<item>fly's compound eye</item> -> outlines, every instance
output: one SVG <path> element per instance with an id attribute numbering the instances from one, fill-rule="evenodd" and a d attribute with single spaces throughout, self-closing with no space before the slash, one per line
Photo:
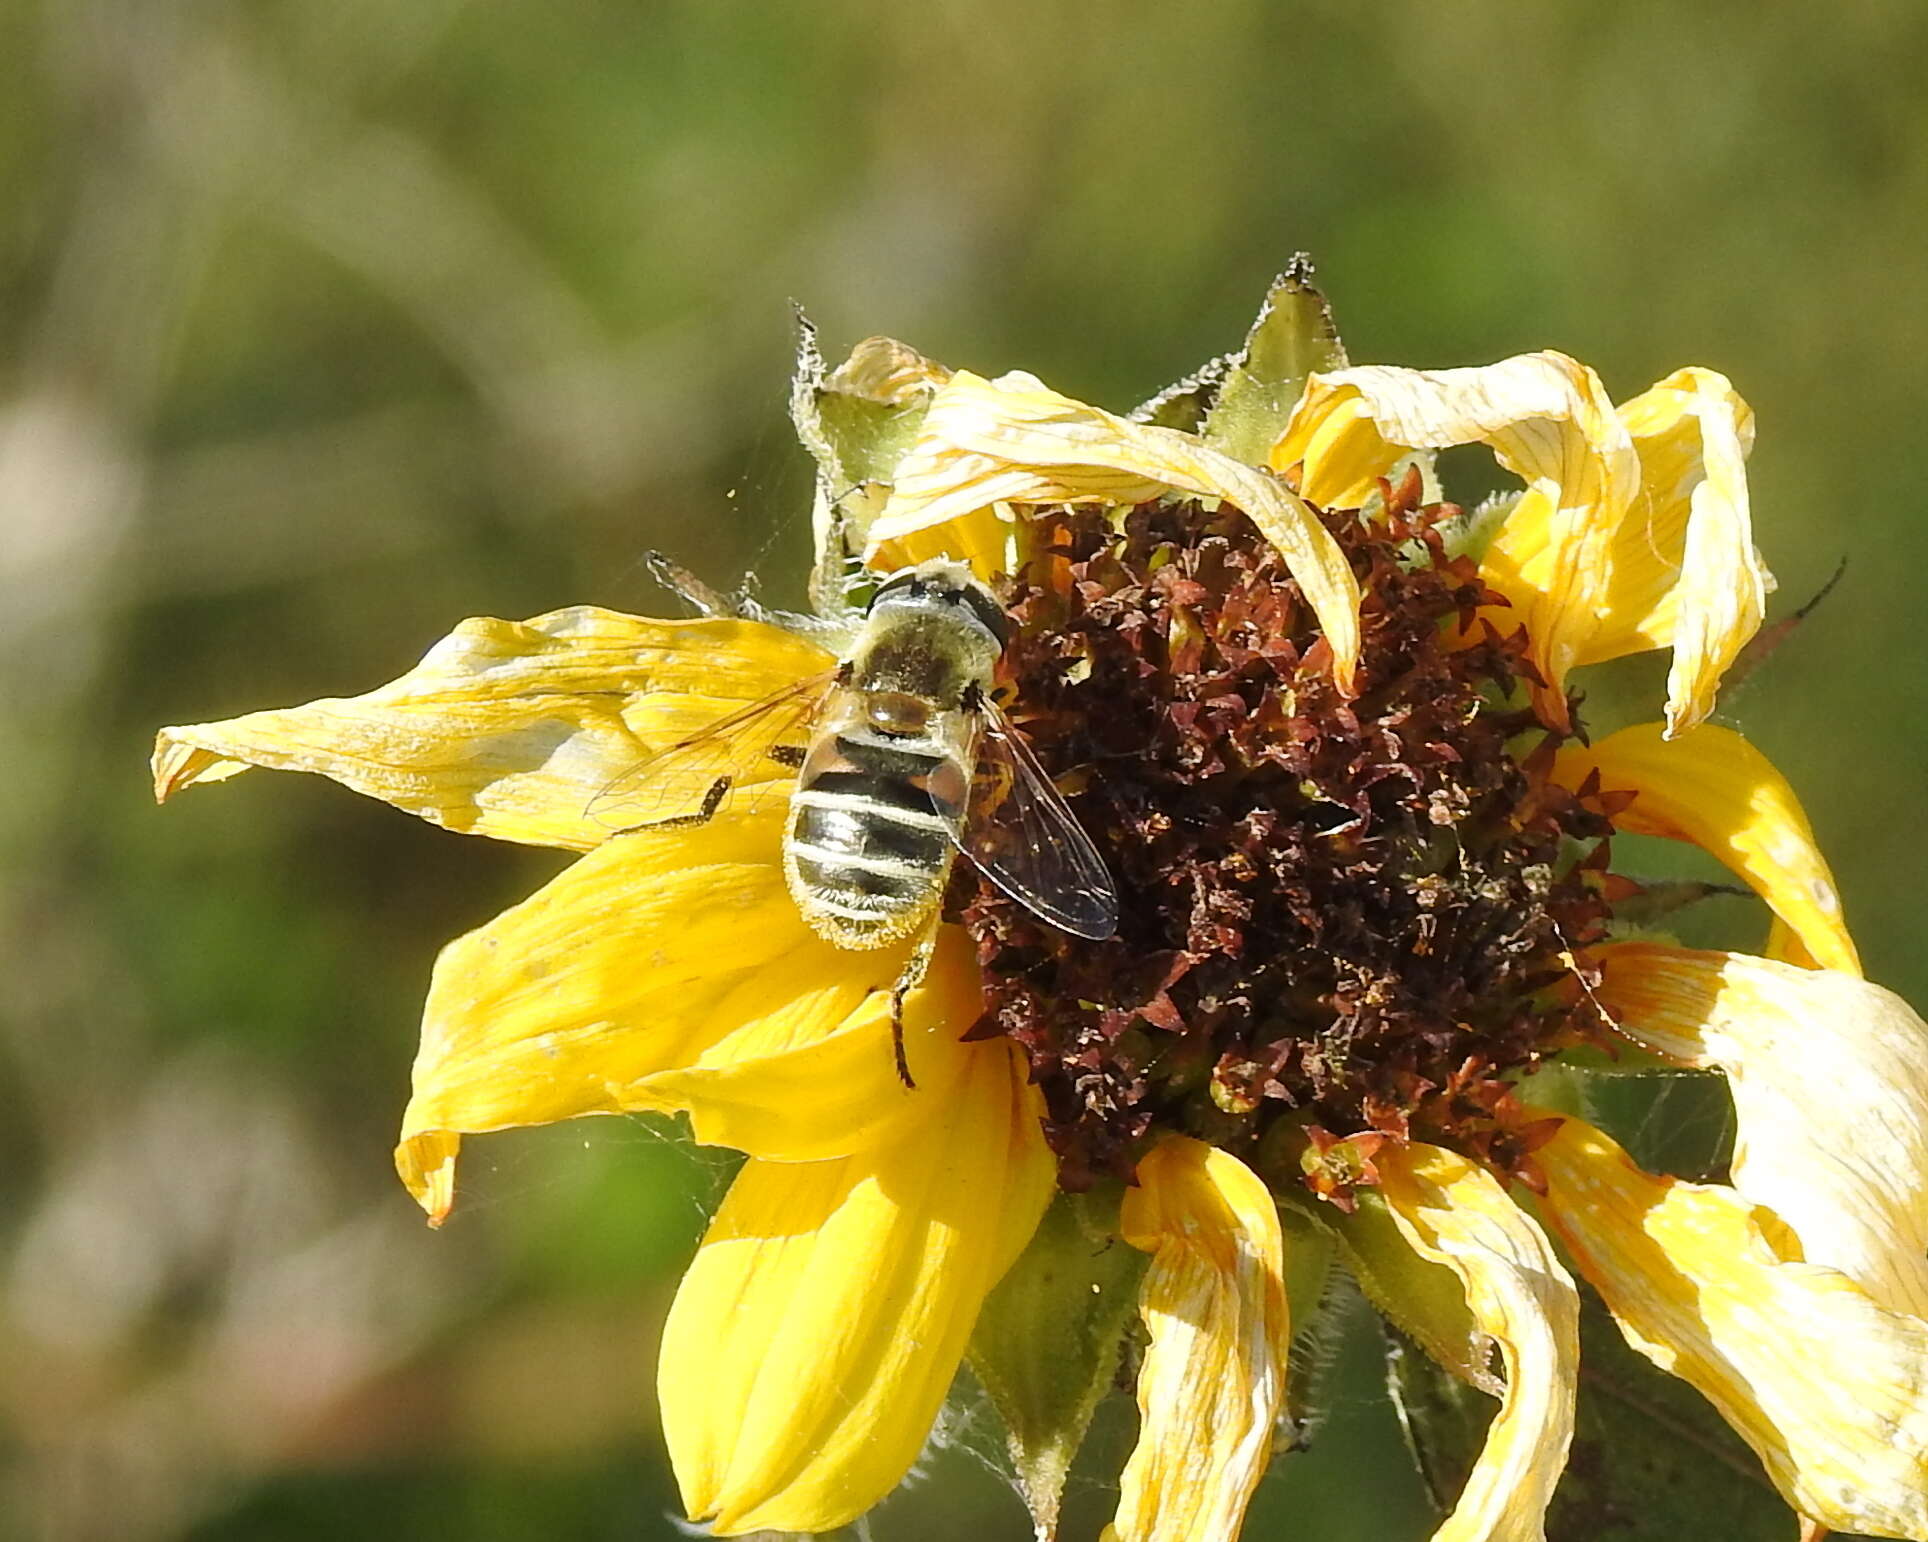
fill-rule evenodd
<path id="1" fill-rule="evenodd" d="M 1010 641 L 1011 621 L 1009 614 L 988 589 L 973 582 L 959 590 L 958 597 L 995 639 L 1001 651 Z"/>
<path id="2" fill-rule="evenodd" d="M 1009 642 L 1011 619 L 990 589 L 974 578 L 964 564 L 943 561 L 905 569 L 889 577 L 874 593 L 869 604 L 872 612 L 885 600 L 933 598 L 965 610 L 993 637 L 1001 651 Z"/>

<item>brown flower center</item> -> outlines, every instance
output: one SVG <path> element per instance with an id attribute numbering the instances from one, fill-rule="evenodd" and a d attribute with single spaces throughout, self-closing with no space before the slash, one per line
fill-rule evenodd
<path id="1" fill-rule="evenodd" d="M 1585 992 L 1567 959 L 1603 932 L 1607 819 L 1545 779 L 1553 744 L 1516 701 L 1520 647 L 1474 619 L 1491 602 L 1469 559 L 1448 557 L 1435 527 L 1446 506 L 1418 509 L 1413 481 L 1369 523 L 1350 513 L 1327 518 L 1365 592 L 1359 696 L 1347 701 L 1332 687 L 1329 650 L 1284 563 L 1239 512 L 1184 503 L 1142 504 L 1117 521 L 1093 510 L 1064 513 L 1007 597 L 1016 628 L 1004 660 L 1020 726 L 1105 856 L 1123 901 L 1117 936 L 1095 944 L 1054 931 L 960 865 L 950 912 L 976 936 L 988 1007 L 971 1036 L 1009 1035 L 1029 1056 L 1065 1187 L 1081 1188 L 1106 1172 L 1125 1176 L 1158 1131 L 1183 1130 L 1271 1167 L 1354 1132 L 1442 1140 L 1509 1162 L 1508 1076 L 1592 1030 Z"/>

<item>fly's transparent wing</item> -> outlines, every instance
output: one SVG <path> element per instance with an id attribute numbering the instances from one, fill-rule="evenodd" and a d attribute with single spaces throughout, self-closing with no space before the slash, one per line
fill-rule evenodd
<path id="1" fill-rule="evenodd" d="M 755 802 L 790 791 L 781 779 L 793 774 L 804 758 L 811 720 L 835 672 L 826 672 L 782 689 L 643 760 L 615 777 L 587 806 L 586 816 L 614 832 L 704 822 L 726 803 L 747 797 Z"/>
<path id="2" fill-rule="evenodd" d="M 958 843 L 988 878 L 1040 918 L 1073 935 L 1100 941 L 1114 934 L 1118 917 L 1118 894 L 1100 854 L 1026 746 L 996 707 L 987 700 L 968 819 Z"/>

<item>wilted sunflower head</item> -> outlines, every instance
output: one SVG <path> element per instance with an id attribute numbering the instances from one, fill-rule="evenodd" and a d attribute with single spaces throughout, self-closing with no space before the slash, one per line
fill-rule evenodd
<path id="1" fill-rule="evenodd" d="M 463 1136 L 594 1112 L 684 1113 L 696 1138 L 749 1156 L 676 1297 L 659 1374 L 666 1438 L 690 1514 L 722 1533 L 829 1530 L 867 1511 L 911 1466 L 966 1354 L 999 1414 L 1039 1537 L 1054 1536 L 1067 1467 L 1121 1362 L 1134 1377 L 1141 1424 L 1109 1534 L 1125 1542 L 1234 1536 L 1269 1458 L 1307 1410 L 1287 1394 L 1293 1344 L 1347 1273 L 1446 1375 L 1499 1401 L 1442 1504 L 1441 1538 L 1538 1538 L 1574 1429 L 1580 1299 L 1547 1225 L 1640 1354 L 1692 1383 L 1750 1447 L 1779 1494 L 1814 1522 L 1888 1536 L 1928 1537 L 1928 1030 L 1901 1002 L 1863 981 L 1831 878 L 1789 786 L 1737 732 L 1709 722 L 1722 676 L 1761 624 L 1770 579 L 1753 548 L 1745 477 L 1752 414 L 1721 375 L 1685 369 L 1617 407 L 1585 366 L 1551 351 L 1443 373 L 1349 366 L 1304 265 L 1278 281 L 1245 347 L 1121 418 L 1022 377 L 979 378 L 875 338 L 826 372 L 807 329 L 793 416 L 819 466 L 813 620 L 713 599 L 706 619 L 667 623 L 581 607 L 522 622 L 468 621 L 407 676 L 363 697 L 162 732 L 155 773 L 161 793 L 261 764 L 320 771 L 445 825 L 584 853 L 543 891 L 441 954 L 396 1165 L 436 1222 L 449 1212 Z M 921 978 L 912 940 L 855 948 L 812 930 L 782 874 L 795 772 L 827 730 L 806 713 L 673 820 L 613 831 L 588 813 L 616 777 L 642 778 L 839 668 L 853 601 L 933 558 L 968 564 L 1002 609 L 994 694 L 1104 863 L 1118 898 L 1115 934 L 1074 937 L 957 858 Z M 1540 1073 L 1574 1055 L 1724 1071 L 1735 1093 L 1732 1187 L 1647 1175 Z M 1766 957 L 1687 950 L 1626 927 L 1665 908 L 1611 863 L 1616 830 L 1697 843 L 1725 863 L 1773 912 Z M 1673 651 L 1663 715 L 1589 741 L 1577 670 L 1657 647 Z M 1436 484 L 1437 450 L 1484 443 L 1521 491 L 1470 518 Z"/>
<path id="2" fill-rule="evenodd" d="M 1093 943 L 1052 932 L 989 886 L 976 885 L 959 910 L 985 970 L 987 1011 L 974 1033 L 1003 1032 L 1022 1045 L 1050 1111 L 1046 1123 L 1066 1187 L 1083 1188 L 1101 1173 L 1128 1179 L 1151 1141 L 1176 1131 L 1237 1153 L 1276 1183 L 1297 1181 L 1311 1140 L 1357 1133 L 1462 1141 L 1506 1165 L 1514 1139 L 1495 1119 L 1515 1075 L 1599 1030 L 1572 952 L 1604 935 L 1607 817 L 1549 779 L 1551 737 L 1524 704 L 1521 646 L 1479 615 L 1496 600 L 1469 556 L 1449 556 L 1440 526 L 1459 511 L 1423 505 L 1415 466 L 1365 519 L 1356 511 L 1319 511 L 1362 592 L 1360 650 L 1351 693 L 1338 688 L 1330 648 L 1286 563 L 1238 510 L 1190 498 L 1067 513 L 1039 524 L 1036 553 L 1008 586 L 1017 629 L 1005 661 L 1030 743 L 1066 787 L 1119 882 L 1122 920 L 1115 938 Z"/>

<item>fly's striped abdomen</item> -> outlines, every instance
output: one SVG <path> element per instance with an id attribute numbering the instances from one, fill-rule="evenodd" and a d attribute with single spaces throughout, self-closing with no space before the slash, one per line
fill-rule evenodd
<path id="1" fill-rule="evenodd" d="M 786 873 L 801 912 L 818 932 L 844 947 L 879 947 L 908 935 L 937 905 L 950 870 L 955 837 L 963 822 L 969 778 L 944 734 L 890 735 L 861 724 L 845 724 L 820 736 L 799 775 L 785 841 Z"/>

